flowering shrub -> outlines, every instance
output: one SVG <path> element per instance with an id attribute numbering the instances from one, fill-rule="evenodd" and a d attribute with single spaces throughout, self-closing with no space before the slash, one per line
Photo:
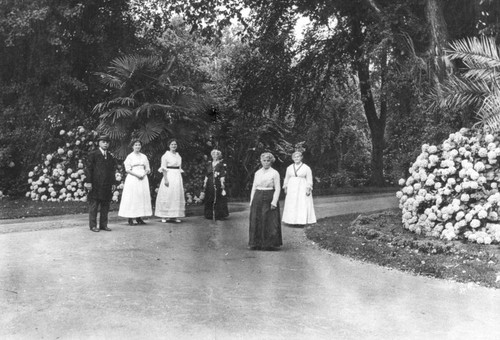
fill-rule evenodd
<path id="1" fill-rule="evenodd" d="M 498 134 L 491 134 L 478 130 L 465 128 L 453 134 L 439 146 L 424 144 L 420 154 L 409 170 L 410 176 L 406 179 L 400 179 L 399 183 L 402 188 L 397 194 L 402 212 L 402 220 L 404 227 L 418 234 L 423 234 L 448 240 L 462 239 L 483 244 L 500 243 L 500 221 L 499 217 L 500 197 L 498 186 L 500 179 L 499 157 L 500 153 L 500 138 Z"/>
<path id="2" fill-rule="evenodd" d="M 84 171 L 85 158 L 90 151 L 98 147 L 97 132 L 92 130 L 86 130 L 83 126 L 68 131 L 60 130 L 60 137 L 65 143 L 55 151 L 47 155 L 43 155 L 42 162 L 36 166 L 28 175 L 28 182 L 31 189 L 26 193 L 26 197 L 36 200 L 45 201 L 87 201 L 87 191 L 84 185 L 86 177 Z M 185 168 L 189 181 L 185 181 L 186 185 L 186 204 L 202 204 L 204 193 L 194 194 L 194 192 L 201 191 L 204 173 L 204 162 L 192 165 L 186 164 Z M 115 174 L 116 180 L 119 184 L 113 186 L 113 202 L 119 202 L 124 183 L 125 175 L 122 171 L 122 167 L 119 166 Z M 161 176 L 151 176 L 151 193 L 157 193 Z"/>
<path id="3" fill-rule="evenodd" d="M 35 167 L 28 175 L 28 182 L 31 188 L 25 195 L 33 200 L 50 201 L 81 201 L 85 202 L 87 199 L 87 192 L 84 186 L 85 179 L 84 168 L 84 160 L 88 152 L 96 148 L 98 144 L 96 140 L 97 132 L 93 131 L 88 131 L 81 126 L 69 131 L 60 130 L 60 137 L 65 143 L 52 153 L 43 156 L 43 161 Z M 118 202 L 123 185 L 123 177 L 119 170 L 115 174 L 117 182 L 121 182 L 120 184 L 113 187 L 113 201 Z"/>

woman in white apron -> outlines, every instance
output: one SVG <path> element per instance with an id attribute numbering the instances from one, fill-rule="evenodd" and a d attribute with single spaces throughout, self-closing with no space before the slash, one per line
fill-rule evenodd
<path id="1" fill-rule="evenodd" d="M 313 182 L 312 172 L 309 166 L 308 166 L 302 162 L 303 156 L 301 152 L 297 151 L 292 154 L 292 160 L 295 162 L 287 168 L 283 188 L 286 195 L 282 218 L 282 222 L 292 225 L 304 225 L 316 223 L 316 217 L 314 209 L 312 196 Z"/>

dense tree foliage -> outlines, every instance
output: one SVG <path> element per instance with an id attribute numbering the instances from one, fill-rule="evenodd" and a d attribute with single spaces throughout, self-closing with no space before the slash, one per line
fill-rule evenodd
<path id="1" fill-rule="evenodd" d="M 1 1 L 0 6 L 0 109 L 2 113 L 0 117 L 0 165 L 2 169 L 0 186 L 4 189 L 21 192 L 27 189 L 22 184 L 28 169 L 39 160 L 40 154 L 55 146 L 56 128 L 67 126 L 73 127 L 80 124 L 93 125 L 97 121 L 89 115 L 91 107 L 105 95 L 92 73 L 100 69 L 120 52 L 133 48 L 136 43 L 134 27 L 128 13 L 128 1 L 112 1 L 98 0 L 82 1 L 34 0 L 32 1 Z M 14 166 L 6 168 L 6 163 Z"/>
<path id="2" fill-rule="evenodd" d="M 201 180 L 204 157 L 212 147 L 221 148 L 232 175 L 232 194 L 241 195 L 247 190 L 261 151 L 271 151 L 278 156 L 277 169 L 282 170 L 290 161 L 289 154 L 296 147 L 305 148 L 306 161 L 313 166 L 319 187 L 329 188 L 341 185 L 384 184 L 404 175 L 422 142 L 437 143 L 451 132 L 476 123 L 472 102 L 448 95 L 465 82 L 460 70 L 468 64 L 464 54 L 448 58 L 449 42 L 486 33 L 498 42 L 500 9 L 495 0 L 254 0 L 171 1 L 103 0 L 75 1 L 46 0 L 21 2 L 9 0 L 0 3 L 0 142 L 0 189 L 13 194 L 27 191 L 22 182 L 28 170 L 39 161 L 39 154 L 51 152 L 59 142 L 57 131 L 78 126 L 109 132 L 113 137 L 115 150 L 121 158 L 129 151 L 128 142 L 133 137 L 140 138 L 153 163 L 158 161 L 168 138 L 177 137 L 182 145 L 194 189 Z M 302 35 L 297 35 L 296 26 L 298 18 L 308 19 Z M 458 98 L 462 105 L 437 105 Z M 477 51 L 472 43 L 464 47 L 466 53 Z M 491 99 L 498 98 L 490 86 Z"/>

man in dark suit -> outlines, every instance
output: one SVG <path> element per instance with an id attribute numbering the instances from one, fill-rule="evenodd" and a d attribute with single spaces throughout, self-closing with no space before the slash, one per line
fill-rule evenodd
<path id="1" fill-rule="evenodd" d="M 108 151 L 110 140 L 109 136 L 103 134 L 98 137 L 99 148 L 93 151 L 88 154 L 87 165 L 85 170 L 86 178 L 85 187 L 90 190 L 87 197 L 89 204 L 89 226 L 91 231 L 95 232 L 99 232 L 100 230 L 111 231 L 108 227 L 108 215 L 110 204 L 112 197 L 112 186 L 116 181 L 115 176 L 116 160 L 112 154 Z M 100 210 L 99 229 L 97 226 L 97 214 Z"/>

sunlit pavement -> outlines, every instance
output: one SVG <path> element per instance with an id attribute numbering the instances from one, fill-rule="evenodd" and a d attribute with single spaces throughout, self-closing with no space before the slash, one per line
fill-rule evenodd
<path id="1" fill-rule="evenodd" d="M 187 218 L 180 224 L 162 223 L 154 217 L 144 226 L 128 226 L 125 220 L 111 214 L 111 232 L 89 232 L 85 215 L 20 220 L 0 221 L 0 339 L 500 339 L 500 291 L 476 286 L 416 276 L 352 260 L 320 249 L 305 237 L 303 229 L 283 227 L 283 250 L 263 252 L 248 250 L 248 209 L 231 214 L 228 220 L 214 222 L 198 217 Z M 393 194 L 314 198 L 318 217 L 355 212 L 373 211 L 398 206 Z"/>

